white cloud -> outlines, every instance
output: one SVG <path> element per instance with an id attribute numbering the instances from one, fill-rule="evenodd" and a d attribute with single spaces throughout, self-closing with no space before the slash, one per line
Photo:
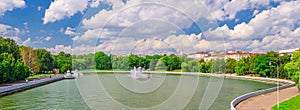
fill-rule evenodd
<path id="1" fill-rule="evenodd" d="M 19 35 L 21 32 L 18 28 L 14 28 L 14 27 L 8 25 L 0 24 L 0 36 L 4 37 L 5 38 L 9 38 L 14 40 L 17 44 L 22 45 L 28 46 L 32 43 L 30 42 L 31 40 L 32 39 L 28 38 L 27 39 L 23 41 L 19 36 Z M 24 24 L 26 24 L 25 22 Z"/>
<path id="2" fill-rule="evenodd" d="M 45 48 L 53 54 L 59 54 L 57 53 L 64 51 L 62 52 L 68 53 L 72 53 L 72 49 L 71 46 L 57 45 L 56 44 L 54 48 Z"/>
<path id="3" fill-rule="evenodd" d="M 22 45 L 29 46 L 30 46 L 31 42 L 31 38 L 30 37 L 28 38 L 24 41 L 23 40 Z"/>
<path id="4" fill-rule="evenodd" d="M 11 11 L 15 8 L 21 8 L 25 7 L 25 1 L 23 0 L 1 0 L 0 3 L 0 16 L 5 15 L 3 14 L 7 11 Z"/>
<path id="5" fill-rule="evenodd" d="M 38 6 L 37 9 L 39 11 L 41 11 L 42 7 L 43 6 Z"/>
<path id="6" fill-rule="evenodd" d="M 278 7 L 273 8 L 269 8 L 270 1 L 251 0 L 243 1 L 234 0 L 230 1 L 210 1 L 208 0 L 204 2 L 212 13 L 212 16 L 222 20 L 235 18 L 236 14 L 242 10 L 246 10 L 250 8 L 254 9 L 253 15 L 254 17 L 247 23 L 243 22 L 235 26 L 231 29 L 226 25 L 224 25 L 215 29 L 211 29 L 198 35 L 193 34 L 189 35 L 172 35 L 172 33 L 168 33 L 163 36 L 154 34 L 166 30 L 171 27 L 168 25 L 173 25 L 177 28 L 168 29 L 172 32 L 177 29 L 189 27 L 193 21 L 180 12 L 190 11 L 184 14 L 192 15 L 192 18 L 200 18 L 207 13 L 198 10 L 202 8 L 190 9 L 195 7 L 186 4 L 192 4 L 196 1 L 167 1 L 161 2 L 170 4 L 180 11 L 175 11 L 171 8 L 163 5 L 144 5 L 133 5 L 141 2 L 129 1 L 127 5 L 119 1 L 109 1 L 113 8 L 113 10 L 102 10 L 90 18 L 83 20 L 83 29 L 87 29 L 82 34 L 73 38 L 74 41 L 79 42 L 88 42 L 83 45 L 75 46 L 77 52 L 84 51 L 82 53 L 98 51 L 104 51 L 108 53 L 117 53 L 124 54 L 134 51 L 137 53 L 152 54 L 156 52 L 174 52 L 185 51 L 185 53 L 193 51 L 218 50 L 223 51 L 227 49 L 238 50 L 251 50 L 254 52 L 265 52 L 271 50 L 275 50 L 289 48 L 294 48 L 299 45 L 300 31 L 300 11 L 300 1 L 290 1 L 288 2 L 282 1 Z M 154 23 L 139 25 L 143 22 L 154 19 L 167 22 L 166 24 L 160 23 L 157 25 Z M 267 9 L 263 11 L 258 11 L 258 7 L 262 6 L 267 7 Z M 96 45 L 96 40 L 101 38 L 101 43 Z M 124 10 L 120 14 L 119 11 L 124 8 L 129 8 Z M 120 36 L 124 38 L 116 39 L 112 39 Z M 153 36 L 144 37 L 148 34 Z M 107 27 L 102 28 L 105 24 Z M 128 36 L 126 40 L 124 36 Z M 202 39 L 205 35 L 206 39 Z M 93 49 L 86 49 L 90 47 Z"/>
<path id="7" fill-rule="evenodd" d="M 88 2 L 88 0 L 55 0 L 55 1 L 51 3 L 48 9 L 46 9 L 45 15 L 43 19 L 45 21 L 42 23 L 46 24 L 50 22 L 53 22 L 64 19 L 64 18 L 68 18 L 74 15 L 78 12 L 84 13 L 82 12 L 87 8 Z"/>
<path id="8" fill-rule="evenodd" d="M 8 25 L 0 24 L 0 36 L 7 38 L 10 38 L 16 41 L 16 43 L 21 44 L 22 42 L 22 41 L 18 36 L 20 32 L 21 31 L 17 28 L 14 28 Z"/>
<path id="9" fill-rule="evenodd" d="M 99 6 L 101 1 L 102 2 L 105 0 L 91 0 L 90 3 L 90 7 L 95 8 Z"/>
<path id="10" fill-rule="evenodd" d="M 48 36 L 44 38 L 44 40 L 49 41 L 53 38 L 50 36 Z"/>
<path id="11" fill-rule="evenodd" d="M 75 31 L 74 33 L 75 29 L 76 28 L 67 27 L 64 33 L 64 34 L 69 35 L 75 35 Z"/>

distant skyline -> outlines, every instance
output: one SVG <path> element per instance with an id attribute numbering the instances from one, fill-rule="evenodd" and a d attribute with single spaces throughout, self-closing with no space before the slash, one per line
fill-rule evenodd
<path id="1" fill-rule="evenodd" d="M 220 0 L 184 0 L 180 1 L 174 0 L 129 0 L 48 0 L 0 0 L 0 36 L 14 39 L 18 44 L 38 48 L 44 48 L 55 54 L 61 51 L 69 53 L 79 54 L 101 51 L 112 54 L 127 54 L 131 52 L 138 54 L 177 53 L 183 52 L 190 53 L 201 51 L 230 50 L 255 52 L 266 52 L 271 50 L 275 51 L 300 47 L 300 1 L 284 0 L 232 0 L 228 1 Z"/>

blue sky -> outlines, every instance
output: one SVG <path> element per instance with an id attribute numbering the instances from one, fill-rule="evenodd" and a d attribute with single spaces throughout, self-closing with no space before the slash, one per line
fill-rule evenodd
<path id="1" fill-rule="evenodd" d="M 257 52 L 265 52 L 271 50 L 279 50 L 299 47 L 300 19 L 300 1 L 256 0 L 251 1 L 243 0 L 220 1 L 210 0 L 204 0 L 168 1 L 146 0 L 142 1 L 136 0 L 127 1 L 115 0 L 33 0 L 3 0 L 3 5 L 0 11 L 0 36 L 11 38 L 17 41 L 18 44 L 29 46 L 36 48 L 44 48 L 54 53 L 61 51 L 77 54 L 91 53 L 95 51 L 103 51 L 107 53 L 118 54 L 127 54 L 131 52 L 138 54 L 179 53 L 182 51 L 188 53 L 199 51 L 204 51 L 235 50 Z"/>

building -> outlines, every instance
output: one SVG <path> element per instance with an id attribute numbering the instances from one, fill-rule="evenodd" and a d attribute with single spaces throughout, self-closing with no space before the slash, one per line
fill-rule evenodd
<path id="1" fill-rule="evenodd" d="M 295 52 L 298 51 L 300 51 L 300 48 L 294 48 L 294 49 L 280 50 L 279 51 L 280 56 L 283 56 L 284 54 L 291 55 Z"/>
<path id="2" fill-rule="evenodd" d="M 210 55 L 206 52 L 195 52 L 197 53 L 192 53 L 187 55 L 188 58 L 198 59 L 197 60 L 203 59 L 207 56 L 208 56 Z"/>
<path id="3" fill-rule="evenodd" d="M 210 60 L 224 59 L 225 58 L 224 54 L 209 54 L 209 56 L 204 57 L 204 61 L 207 62 L 212 61 Z"/>
<path id="4" fill-rule="evenodd" d="M 243 52 L 239 51 L 235 52 L 236 51 L 232 52 L 228 52 L 225 57 L 225 59 L 231 58 L 237 60 L 239 60 L 245 57 L 245 58 L 250 56 L 250 53 L 248 52 Z"/>
<path id="5" fill-rule="evenodd" d="M 239 60 L 244 57 L 248 57 L 252 54 L 248 52 L 234 51 L 228 51 L 230 52 L 217 53 L 213 53 L 201 52 L 193 53 L 186 56 L 189 58 L 198 59 L 196 60 L 204 59 L 205 62 L 211 61 L 212 60 L 223 59 L 227 60 L 225 59 L 231 58 L 237 60 Z"/>

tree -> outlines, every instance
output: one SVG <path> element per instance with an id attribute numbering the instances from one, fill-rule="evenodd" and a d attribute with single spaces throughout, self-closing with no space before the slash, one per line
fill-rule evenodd
<path id="1" fill-rule="evenodd" d="M 212 63 L 211 69 L 211 73 L 225 73 L 226 71 L 226 64 L 224 59 L 218 59 L 216 60 L 212 60 L 211 65 Z"/>
<path id="2" fill-rule="evenodd" d="M 202 58 L 199 62 L 199 71 L 203 73 L 209 73 L 211 68 L 210 69 L 211 65 L 211 62 L 205 62 Z"/>
<path id="3" fill-rule="evenodd" d="M 161 57 L 157 62 L 155 68 L 155 70 L 167 70 L 167 65 L 166 67 L 165 63 Z"/>
<path id="4" fill-rule="evenodd" d="M 27 66 L 28 66 L 30 71 L 34 73 L 36 73 L 40 71 L 41 64 L 40 63 L 35 50 L 30 47 L 22 46 L 20 48 L 20 52 L 22 60 L 23 63 Z"/>
<path id="5" fill-rule="evenodd" d="M 237 75 L 243 75 L 249 70 L 249 66 L 247 62 L 246 64 L 246 60 L 248 59 L 245 58 L 244 58 L 240 59 L 240 60 L 236 62 L 235 71 Z"/>
<path id="6" fill-rule="evenodd" d="M 261 77 L 262 76 L 270 76 L 271 68 L 269 64 L 269 62 L 271 62 L 273 58 L 272 57 L 267 55 L 262 55 L 264 56 L 257 56 L 254 61 L 254 63 L 255 69 L 254 67 L 255 72 L 259 73 Z"/>
<path id="7" fill-rule="evenodd" d="M 299 78 L 300 60 L 300 51 L 297 51 L 297 52 L 293 54 L 291 61 L 292 62 L 287 63 L 284 67 L 284 68 L 287 72 L 288 74 L 288 78 L 293 80 L 294 82 L 298 83 Z"/>
<path id="8" fill-rule="evenodd" d="M 96 52 L 95 55 L 96 69 L 102 70 L 106 70 L 111 69 L 111 57 L 107 55 L 103 52 Z"/>
<path id="9" fill-rule="evenodd" d="M 231 58 L 228 58 L 226 61 L 226 73 L 235 73 L 236 60 Z"/>
<path id="10" fill-rule="evenodd" d="M 14 40 L 8 38 L 4 38 L 0 36 L 0 54 L 3 53 L 8 53 L 13 55 L 14 59 L 20 59 L 20 54 L 18 46 L 15 42 Z"/>
<path id="11" fill-rule="evenodd" d="M 252 55 L 248 57 L 244 60 L 245 62 L 246 63 L 247 63 L 249 67 L 247 71 L 249 73 L 255 73 L 254 67 L 255 69 L 254 65 L 255 67 L 254 62 L 255 58 L 257 57 Z"/>
<path id="12" fill-rule="evenodd" d="M 68 70 L 71 70 L 72 68 L 72 56 L 69 54 L 63 53 L 65 52 L 60 52 L 56 57 L 55 55 L 55 59 L 56 63 L 55 63 L 57 68 L 59 68 L 60 72 L 60 73 L 64 73 Z"/>
<path id="13" fill-rule="evenodd" d="M 36 52 L 37 57 L 41 66 L 40 67 L 40 71 L 38 72 L 49 71 L 53 70 L 53 59 L 50 52 L 49 52 L 45 49 L 37 49 Z"/>
<path id="14" fill-rule="evenodd" d="M 0 71 L 1 69 L 0 76 L 0 83 L 10 82 L 23 79 L 29 76 L 30 73 L 28 67 L 23 64 L 20 60 L 15 60 L 15 59 L 13 55 L 8 53 L 3 53 L 1 54 L 0 55 Z"/>

